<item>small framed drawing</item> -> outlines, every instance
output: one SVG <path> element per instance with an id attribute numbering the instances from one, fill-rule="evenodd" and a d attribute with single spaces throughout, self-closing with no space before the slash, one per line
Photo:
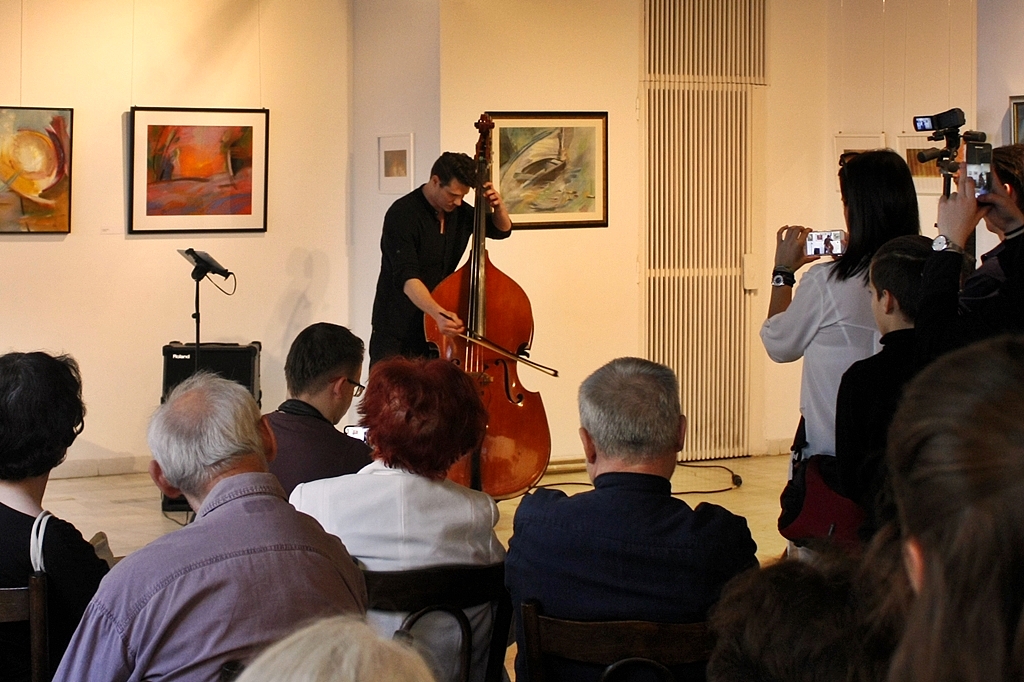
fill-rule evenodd
<path id="1" fill-rule="evenodd" d="M 495 124 L 493 135 L 495 155 L 492 164 L 492 183 L 499 191 L 516 228 L 603 227 L 608 226 L 607 145 L 607 112 L 488 112 Z"/>
<path id="2" fill-rule="evenodd" d="M 1024 130 L 1021 129 L 1024 124 L 1024 95 L 1020 96 L 1013 96 L 1009 97 L 1011 113 L 1011 143 L 1016 144 L 1020 144 L 1024 143 Z"/>
<path id="3" fill-rule="evenodd" d="M 70 233 L 72 124 L 73 110 L 69 108 L 59 109 L 23 107 L 0 107 L 0 233 Z"/>
<path id="4" fill-rule="evenodd" d="M 414 167 L 413 152 L 413 133 L 382 136 L 378 137 L 378 168 L 379 192 L 386 194 L 405 194 L 413 190 L 413 171 Z"/>
<path id="5" fill-rule="evenodd" d="M 269 109 L 200 109 L 132 107 L 130 116 L 129 233 L 224 232 L 254 232 L 267 230 L 267 173 Z"/>
<path id="6" fill-rule="evenodd" d="M 902 134 L 897 136 L 898 151 L 907 163 L 910 169 L 918 195 L 941 195 L 943 183 L 941 172 L 935 159 L 925 162 L 918 161 L 918 153 L 936 146 L 940 143 L 927 140 L 928 134 Z"/>
<path id="7" fill-rule="evenodd" d="M 844 155 L 856 153 L 885 147 L 885 135 L 881 133 L 877 134 L 849 134 L 839 133 L 834 136 L 834 158 L 837 165 L 833 167 L 838 171 L 838 164 Z M 836 191 L 840 190 L 837 173 L 836 180 Z"/>

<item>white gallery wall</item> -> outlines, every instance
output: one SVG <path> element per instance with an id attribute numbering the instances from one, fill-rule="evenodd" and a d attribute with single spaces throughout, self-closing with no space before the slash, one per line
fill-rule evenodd
<path id="1" fill-rule="evenodd" d="M 175 250 L 190 247 L 208 251 L 238 276 L 238 293 L 227 298 L 205 282 L 202 288 L 202 329 L 204 341 L 262 342 L 263 407 L 271 410 L 285 397 L 282 369 L 289 342 L 302 327 L 317 320 L 348 322 L 348 255 L 346 251 L 349 111 L 349 9 L 343 0 L 233 0 L 0 0 L 0 105 L 74 108 L 72 230 L 69 235 L 0 235 L 0 351 L 42 349 L 73 354 L 81 364 L 88 412 L 85 427 L 58 473 L 82 475 L 139 469 L 148 458 L 144 427 L 161 394 L 162 346 L 170 340 L 192 341 L 194 293 L 189 266 Z M 126 113 L 131 106 L 270 108 L 268 232 L 264 234 L 128 236 L 126 229 Z"/>

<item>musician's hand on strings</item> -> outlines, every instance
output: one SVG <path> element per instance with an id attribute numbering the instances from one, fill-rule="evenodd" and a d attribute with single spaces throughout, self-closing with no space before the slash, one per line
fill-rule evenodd
<path id="1" fill-rule="evenodd" d="M 433 316 L 441 333 L 447 336 L 454 336 L 465 332 L 465 327 L 461 319 L 453 312 L 444 310 L 440 310 Z"/>
<path id="2" fill-rule="evenodd" d="M 492 210 L 494 223 L 497 228 L 504 232 L 508 231 L 512 226 L 511 220 L 509 216 L 506 208 L 500 195 L 491 182 L 486 182 L 483 186 L 484 190 L 483 197 L 488 203 Z"/>

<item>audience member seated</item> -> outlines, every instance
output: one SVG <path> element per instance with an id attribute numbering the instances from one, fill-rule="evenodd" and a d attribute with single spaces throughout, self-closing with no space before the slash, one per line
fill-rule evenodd
<path id="1" fill-rule="evenodd" d="M 852 563 L 840 555 L 825 557 L 819 555 L 811 562 L 794 559 L 784 560 L 760 570 L 749 571 L 728 584 L 709 619 L 717 641 L 708 665 L 708 682 L 847 682 L 858 664 L 857 615 Z"/>
<path id="2" fill-rule="evenodd" d="M 319 520 L 327 531 L 341 537 L 353 555 L 371 571 L 398 571 L 444 565 L 487 565 L 503 561 L 505 551 L 492 530 L 498 519 L 497 506 L 489 496 L 444 479 L 447 471 L 459 459 L 481 445 L 488 417 L 472 380 L 462 371 L 447 361 L 395 357 L 378 362 L 372 370 L 365 395 L 359 407 L 361 425 L 367 427 L 375 461 L 356 474 L 297 485 L 289 499 L 295 507 Z M 442 613 L 427 615 L 412 631 L 428 652 L 440 652 L 430 657 L 439 681 L 455 679 L 460 629 L 450 616 Z M 465 610 L 473 629 L 471 680 L 482 681 L 486 668 L 494 606 L 484 605 Z M 406 614 L 369 611 L 368 620 L 384 637 L 395 633 Z"/>
<path id="3" fill-rule="evenodd" d="M 267 417 L 277 441 L 278 455 L 270 464 L 270 472 L 277 476 L 287 495 L 300 483 L 353 473 L 370 463 L 370 448 L 363 442 L 350 437 L 335 428 L 362 390 L 359 380 L 364 357 L 364 346 L 361 340 L 344 327 L 328 323 L 316 323 L 303 330 L 293 341 L 285 362 L 285 375 L 289 398 Z"/>
<path id="4" fill-rule="evenodd" d="M 74 526 L 43 511 L 42 502 L 50 471 L 63 461 L 68 448 L 83 429 L 85 409 L 82 399 L 80 374 L 76 362 L 68 356 L 53 357 L 41 352 L 28 353 L 9 353 L 0 357 L 0 539 L 0 587 L 25 587 L 33 570 L 30 548 L 34 525 L 41 525 L 43 567 L 47 576 L 49 631 L 50 671 L 55 670 L 88 604 L 108 568 Z M 0 624 L 0 671 L 4 681 L 30 680 L 30 643 L 28 623 Z"/>
<path id="5" fill-rule="evenodd" d="M 274 439 L 251 394 L 238 383 L 201 372 L 181 383 L 154 415 L 149 425 L 148 442 L 155 459 L 149 469 L 158 488 L 171 498 L 183 494 L 197 514 L 195 522 L 158 539 L 119 562 L 106 577 L 88 607 L 57 672 L 56 681 L 150 679 L 216 681 L 223 666 L 236 661 L 246 662 L 264 647 L 292 632 L 297 626 L 317 617 L 365 610 L 366 594 L 363 576 L 340 541 L 288 504 L 277 479 L 267 471 L 267 461 L 274 455 Z"/>
<path id="6" fill-rule="evenodd" d="M 592 373 L 579 388 L 580 432 L 588 473 L 596 488 L 570 497 L 553 489 L 540 489 L 523 497 L 517 511 L 506 566 L 506 581 L 517 611 L 525 600 L 538 600 L 544 614 L 559 618 L 588 621 L 632 619 L 683 623 L 704 621 L 726 582 L 741 571 L 756 565 L 756 547 L 745 520 L 716 505 L 703 503 L 692 509 L 683 501 L 672 497 L 670 480 L 684 442 L 686 420 L 680 410 L 678 381 L 670 368 L 638 358 L 618 358 Z M 551 660 L 548 679 L 596 681 L 603 667 Z M 522 627 L 518 622 L 516 636 L 520 653 L 516 661 L 517 679 L 528 679 Z M 704 679 L 704 663 L 675 670 L 677 680 Z"/>
<path id="7" fill-rule="evenodd" d="M 401 682 L 434 682 L 434 678 L 425 662 L 417 652 L 401 643 L 381 638 L 366 624 L 349 616 L 340 616 L 321 620 L 298 631 L 266 650 L 247 667 L 236 682 Z"/>
<path id="8" fill-rule="evenodd" d="M 889 433 L 888 456 L 903 534 L 906 569 L 916 595 L 910 607 L 905 634 L 894 657 L 889 678 L 892 682 L 927 680 L 931 682 L 974 681 L 995 682 L 1024 679 L 1024 622 L 1022 579 L 1024 575 L 1024 415 L 1024 338 L 1004 336 L 958 350 L 936 361 L 908 384 Z"/>
<path id="9" fill-rule="evenodd" d="M 881 334 L 882 352 L 854 363 L 843 375 L 838 394 L 836 410 L 836 457 L 842 493 L 866 510 L 866 521 L 860 530 L 865 541 L 895 514 L 879 497 L 884 487 L 885 471 L 883 463 L 886 444 L 886 435 L 904 386 L 920 369 L 913 325 L 921 299 L 921 277 L 924 265 L 933 252 L 930 239 L 920 235 L 907 235 L 891 240 L 880 247 L 871 261 L 869 286 L 872 296 L 872 309 L 876 324 Z"/>

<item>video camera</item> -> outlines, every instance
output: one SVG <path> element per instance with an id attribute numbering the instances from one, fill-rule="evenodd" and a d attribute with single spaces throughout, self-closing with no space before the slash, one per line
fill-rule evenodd
<path id="1" fill-rule="evenodd" d="M 962 139 L 968 143 L 968 173 L 972 170 L 971 165 L 981 162 L 974 159 L 985 158 L 987 150 L 987 159 L 991 159 L 991 144 L 985 144 L 986 133 L 977 131 L 965 131 L 961 136 L 960 129 L 966 122 L 963 111 L 957 107 L 935 115 L 914 117 L 914 127 L 917 132 L 933 131 L 927 139 L 935 141 L 945 140 L 945 146 L 941 148 L 932 148 L 918 152 L 918 160 L 922 163 L 926 163 L 934 159 L 943 177 L 943 195 L 949 197 L 952 177 L 959 169 L 959 163 L 955 160 Z M 986 169 L 984 176 L 985 182 L 990 177 Z M 978 175 L 975 180 L 981 180 L 982 176 Z"/>

